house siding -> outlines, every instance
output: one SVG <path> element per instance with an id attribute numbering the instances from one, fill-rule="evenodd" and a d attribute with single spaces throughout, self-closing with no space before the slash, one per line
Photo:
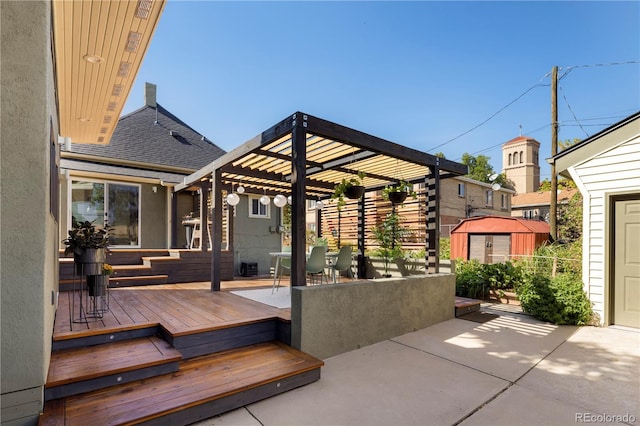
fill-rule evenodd
<path id="1" fill-rule="evenodd" d="M 601 324 L 608 324 L 612 320 L 608 316 L 608 295 L 609 277 L 607 272 L 608 250 L 609 245 L 608 228 L 609 224 L 608 213 L 608 203 L 611 196 L 619 194 L 640 192 L 640 136 L 636 134 L 633 138 L 568 170 L 579 185 L 583 194 L 588 194 L 584 199 L 584 214 L 587 219 L 584 229 L 583 242 L 583 279 L 585 290 L 593 304 L 594 312 L 599 316 Z"/>
<path id="2" fill-rule="evenodd" d="M 57 288 L 57 251 L 59 237 L 56 222 L 57 212 L 51 212 L 50 195 L 50 146 L 52 138 L 56 144 L 58 134 L 50 33 L 51 1 L 31 1 L 27 2 L 0 2 L 0 28 L 2 32 L 1 60 L 2 64 L 2 95 L 0 102 L 2 129 L 2 155 L 0 159 L 0 178 L 4 184 L 0 190 L 2 209 L 2 223 L 0 260 L 1 302 L 2 343 L 1 348 L 1 418 L 3 424 L 36 424 L 43 404 L 43 389 L 49 364 Z"/>

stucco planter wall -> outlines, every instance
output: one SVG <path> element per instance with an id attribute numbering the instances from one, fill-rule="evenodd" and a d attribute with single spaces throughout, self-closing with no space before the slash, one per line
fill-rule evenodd
<path id="1" fill-rule="evenodd" d="M 455 307 L 455 274 L 434 274 L 399 278 L 391 278 L 315 286 L 297 287 L 292 288 L 292 305 L 291 309 L 292 325 L 292 346 L 317 357 L 323 359 L 426 327 L 454 317 Z"/>

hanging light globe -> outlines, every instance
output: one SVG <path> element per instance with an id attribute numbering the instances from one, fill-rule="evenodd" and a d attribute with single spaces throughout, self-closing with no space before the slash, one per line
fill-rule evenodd
<path id="1" fill-rule="evenodd" d="M 270 199 L 267 195 L 262 195 L 259 200 L 261 204 L 266 205 L 268 205 L 269 204 L 271 200 Z"/>
<path id="2" fill-rule="evenodd" d="M 226 200 L 229 205 L 235 206 L 239 203 L 240 199 L 240 197 L 235 193 L 231 193 L 227 195 Z"/>
<path id="3" fill-rule="evenodd" d="M 236 190 L 237 193 L 239 194 L 243 194 L 245 192 L 245 188 L 241 185 L 239 185 Z"/>
<path id="4" fill-rule="evenodd" d="M 287 197 L 287 203 L 290 205 L 292 205 L 292 197 L 291 195 Z"/>
<path id="5" fill-rule="evenodd" d="M 320 210 L 323 209 L 324 205 L 324 202 L 320 200 L 319 199 L 316 203 L 316 209 Z"/>
<path id="6" fill-rule="evenodd" d="M 274 197 L 273 201 L 276 206 L 281 208 L 285 206 L 287 203 L 287 198 L 283 195 L 279 194 Z"/>

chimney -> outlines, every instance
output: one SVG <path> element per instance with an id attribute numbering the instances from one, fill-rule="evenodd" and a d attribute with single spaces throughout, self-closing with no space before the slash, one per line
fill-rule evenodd
<path id="1" fill-rule="evenodd" d="M 151 83 L 146 82 L 145 85 L 145 104 L 148 106 L 155 108 L 157 107 L 156 98 L 156 85 Z"/>

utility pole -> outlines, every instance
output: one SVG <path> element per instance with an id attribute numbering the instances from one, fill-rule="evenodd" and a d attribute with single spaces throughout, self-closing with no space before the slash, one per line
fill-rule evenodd
<path id="1" fill-rule="evenodd" d="M 557 91 L 558 67 L 554 66 L 552 70 L 551 83 L 551 118 L 552 124 L 551 128 L 552 132 L 551 139 L 551 154 L 553 158 L 556 155 L 558 150 L 558 124 L 557 101 Z M 552 241 L 556 241 L 557 237 L 557 192 L 558 186 L 555 161 L 551 161 L 551 180 L 550 217 L 550 233 Z"/>

